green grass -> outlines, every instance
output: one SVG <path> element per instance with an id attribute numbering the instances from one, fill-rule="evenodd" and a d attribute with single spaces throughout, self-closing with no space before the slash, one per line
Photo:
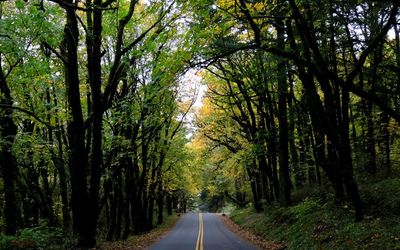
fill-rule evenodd
<path id="1" fill-rule="evenodd" d="M 354 222 L 352 207 L 348 204 L 336 206 L 327 199 L 316 196 L 308 197 L 294 206 L 286 208 L 281 208 L 277 206 L 270 206 L 266 208 L 264 213 L 256 213 L 250 208 L 235 211 L 231 213 L 231 218 L 240 225 L 249 228 L 257 234 L 273 240 L 285 243 L 288 249 L 400 249 L 400 179 L 392 179 L 366 186 L 361 188 L 362 198 L 366 208 L 365 220 L 358 223 Z"/>

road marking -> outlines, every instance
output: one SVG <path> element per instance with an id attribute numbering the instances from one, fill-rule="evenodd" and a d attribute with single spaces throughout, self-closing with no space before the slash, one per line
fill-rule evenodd
<path id="1" fill-rule="evenodd" d="M 203 224 L 202 213 L 199 213 L 199 224 L 198 235 L 196 245 L 196 250 L 203 250 Z"/>
<path id="2" fill-rule="evenodd" d="M 203 234 L 204 236 L 203 231 L 204 231 L 203 228 L 204 228 L 203 225 L 203 220 L 202 215 L 200 212 L 201 220 L 201 234 L 200 245 L 200 249 L 198 250 L 203 250 Z"/>

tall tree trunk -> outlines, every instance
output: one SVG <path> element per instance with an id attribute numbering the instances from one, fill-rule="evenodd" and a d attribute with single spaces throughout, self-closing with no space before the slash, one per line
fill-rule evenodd
<path id="1" fill-rule="evenodd" d="M 166 197 L 166 205 L 167 213 L 168 215 L 172 215 L 172 198 L 170 192 L 167 192 Z"/>
<path id="2" fill-rule="evenodd" d="M 139 161 L 138 157 L 137 146 L 135 141 L 132 141 L 133 155 L 133 179 L 132 192 L 131 190 L 132 196 L 132 203 L 131 216 L 133 228 L 133 232 L 137 235 L 140 231 L 140 218 L 142 204 L 141 193 L 141 189 L 139 173 Z"/>
<path id="3" fill-rule="evenodd" d="M 45 215 L 47 218 L 49 222 L 49 226 L 55 226 L 59 225 L 58 219 L 57 219 L 53 209 L 54 201 L 53 203 L 52 193 L 50 189 L 49 183 L 48 180 L 49 176 L 46 168 L 42 168 L 40 171 L 40 176 L 42 177 L 43 189 L 39 192 L 41 196 L 41 201 L 43 208 L 42 210 L 45 211 Z"/>
<path id="4" fill-rule="evenodd" d="M 288 160 L 289 156 L 288 149 L 288 137 L 287 104 L 287 96 L 288 86 L 287 82 L 286 69 L 287 69 L 285 60 L 283 58 L 279 58 L 277 68 L 278 66 L 278 109 L 279 117 L 278 115 L 279 127 L 279 175 L 280 189 L 279 201 L 282 206 L 287 206 L 291 203 L 290 199 L 290 195 L 291 183 L 289 173 L 289 164 Z M 276 27 L 278 36 L 277 43 L 277 47 L 282 50 L 285 50 L 285 33 L 284 22 L 278 18 Z"/>
<path id="5" fill-rule="evenodd" d="M 131 189 L 132 191 L 133 179 L 133 165 L 131 160 L 128 156 L 125 160 L 126 167 L 125 176 L 125 189 L 124 187 L 125 193 L 125 197 L 124 224 L 124 229 L 122 237 L 123 241 L 127 239 L 131 231 L 130 229 L 131 223 L 131 210 L 130 212 L 131 204 L 132 202 L 136 202 L 132 199 Z"/>
<path id="6" fill-rule="evenodd" d="M 395 36 L 395 50 L 394 50 L 396 57 L 396 64 L 397 68 L 399 69 L 400 68 L 400 33 L 399 24 L 395 24 L 394 26 Z M 395 109 L 398 113 L 400 110 L 400 103 L 399 99 L 400 95 L 400 70 L 399 70 L 397 71 L 397 75 L 396 94 L 394 105 L 395 105 Z"/>
<path id="7" fill-rule="evenodd" d="M 343 177 L 345 186 L 348 193 L 351 199 L 355 209 L 355 220 L 360 222 L 363 218 L 363 210 L 357 184 L 354 179 L 353 168 L 351 154 L 351 149 L 349 135 L 349 118 L 348 113 L 349 97 L 349 93 L 347 89 L 343 88 L 342 99 L 342 112 L 343 122 L 341 132 L 341 144 L 339 148 L 339 151 L 343 160 L 339 162 L 343 163 Z"/>
<path id="8" fill-rule="evenodd" d="M 68 164 L 71 176 L 71 202 L 73 218 L 73 224 L 74 232 L 79 236 L 78 247 L 93 247 L 96 242 L 94 236 L 91 232 L 90 223 L 90 214 L 89 199 L 87 187 L 87 170 L 88 160 L 85 151 L 85 133 L 79 87 L 80 83 L 78 68 L 78 52 L 79 31 L 77 17 L 73 6 L 74 4 L 72 0 L 66 0 L 67 6 L 65 7 L 67 19 L 64 31 L 63 43 L 61 48 L 62 54 L 65 59 L 64 63 L 65 73 L 65 81 L 67 88 L 67 97 L 71 118 L 68 122 L 67 127 L 69 147 Z"/>
<path id="9" fill-rule="evenodd" d="M 276 117 L 274 116 L 276 109 L 274 108 L 272 96 L 269 89 L 267 87 L 266 91 L 266 95 L 267 99 L 266 100 L 268 108 L 268 115 L 266 123 L 270 133 L 267 142 L 268 153 L 269 163 L 271 170 L 271 176 L 269 177 L 270 181 L 270 192 L 271 201 L 279 199 L 279 183 L 277 165 L 277 147 L 276 143 L 277 139 L 277 134 L 275 120 Z"/>
<path id="10" fill-rule="evenodd" d="M 290 92 L 288 98 L 289 111 L 288 134 L 288 138 L 290 154 L 290 165 L 292 166 L 292 170 L 294 175 L 296 187 L 300 187 L 304 185 L 305 179 L 304 169 L 299 164 L 299 159 L 295 142 L 295 117 L 294 96 L 294 83 L 293 76 L 290 72 L 289 79 L 289 83 L 290 81 L 289 88 Z"/>
<path id="11" fill-rule="evenodd" d="M 148 142 L 142 134 L 142 161 L 141 159 L 142 165 L 142 171 L 139 184 L 140 183 L 138 191 L 140 194 L 141 206 L 139 212 L 140 217 L 139 218 L 139 231 L 142 232 L 146 231 L 146 224 L 148 220 L 147 214 L 148 208 L 148 180 L 149 166 L 148 155 L 149 147 Z"/>
<path id="12" fill-rule="evenodd" d="M 110 200 L 111 201 L 106 203 L 109 204 L 110 204 L 109 219 L 110 218 L 108 225 L 108 229 L 106 237 L 107 242 L 108 241 L 112 241 L 114 238 L 115 229 L 116 225 L 116 219 L 118 200 L 118 196 L 117 191 L 118 191 L 117 187 L 117 183 L 119 182 L 118 176 L 120 175 L 117 175 L 115 179 L 114 177 L 114 181 L 112 186 L 113 190 L 113 192 L 110 190 L 112 194 L 112 195 L 109 196 Z"/>
<path id="13" fill-rule="evenodd" d="M 383 113 L 380 115 L 381 133 L 382 147 L 383 161 L 382 165 L 385 177 L 389 177 L 392 172 L 391 166 L 390 151 L 391 153 L 390 144 L 389 120 L 390 121 L 388 114 Z"/>
<path id="14" fill-rule="evenodd" d="M 326 126 L 328 122 L 326 117 L 326 113 L 323 107 L 322 102 L 316 88 L 314 81 L 314 73 L 312 69 L 305 70 L 304 65 L 298 64 L 297 65 L 299 76 L 304 88 L 304 97 L 305 103 L 310 115 L 313 132 L 309 134 L 314 134 L 315 141 L 313 149 L 317 175 L 320 167 L 325 171 L 329 180 L 330 180 L 333 185 L 335 182 L 334 174 L 332 169 L 327 162 L 325 148 L 325 142 Z M 292 24 L 289 20 L 287 23 L 287 29 L 288 37 L 291 49 L 299 53 L 299 49 L 296 43 L 294 36 Z M 311 62 L 311 57 L 309 48 L 303 45 L 306 60 Z M 310 141 L 313 143 L 314 139 Z"/>
<path id="15" fill-rule="evenodd" d="M 102 172 L 102 134 L 103 112 L 102 96 L 101 94 L 102 80 L 101 59 L 102 55 L 101 51 L 102 39 L 102 0 L 87 0 L 88 7 L 92 5 L 95 7 L 87 13 L 88 32 L 86 37 L 86 41 L 88 58 L 88 62 L 87 66 L 90 86 L 91 90 L 92 114 L 92 120 L 91 127 L 92 131 L 91 152 L 89 161 L 90 165 L 90 178 L 89 201 L 89 207 L 90 211 L 89 218 L 89 233 L 93 239 L 95 239 L 96 233 L 97 222 L 99 214 L 99 201 L 100 179 Z"/>
<path id="16" fill-rule="evenodd" d="M 271 168 L 270 167 L 267 162 L 264 154 L 261 154 L 257 156 L 257 162 L 259 167 L 258 167 L 261 171 L 261 195 L 260 199 L 265 199 L 269 204 L 271 201 L 271 196 L 270 188 L 269 184 L 273 181 Z"/>
<path id="17" fill-rule="evenodd" d="M 18 213 L 15 186 L 17 168 L 15 159 L 12 152 L 12 147 L 17 131 L 17 127 L 14 122 L 12 116 L 13 114 L 12 109 L 5 108 L 0 110 L 0 162 L 1 173 L 3 178 L 5 198 L 4 214 L 5 218 L 5 233 L 8 235 L 15 235 L 17 228 L 17 223 Z M 3 72 L 1 59 L 2 55 L 0 53 L 0 104 L 7 106 L 12 106 L 13 102 L 8 84 L 7 83 L 6 78 Z"/>
<path id="18" fill-rule="evenodd" d="M 374 175 L 376 174 L 376 159 L 375 138 L 374 131 L 373 110 L 373 105 L 371 102 L 367 101 L 363 101 L 364 103 L 364 113 L 366 120 L 366 135 L 365 139 L 366 141 L 365 146 L 366 144 L 367 161 L 365 167 L 366 170 L 369 174 Z"/>
<path id="19" fill-rule="evenodd" d="M 249 177 L 250 181 L 250 184 L 253 197 L 253 205 L 254 209 L 258 212 L 261 212 L 262 210 L 262 206 L 260 200 L 259 194 L 257 190 L 257 179 L 254 172 L 251 168 L 253 167 L 251 166 L 246 166 L 247 173 Z"/>
<path id="20" fill-rule="evenodd" d="M 60 125 L 58 120 L 56 118 L 56 123 L 58 127 L 58 128 L 55 133 L 58 146 L 58 152 L 57 163 L 55 163 L 56 166 L 58 171 L 60 183 L 60 192 L 62 204 L 62 209 L 63 227 L 66 232 L 70 232 L 71 228 L 71 222 L 69 202 L 68 193 L 68 183 L 67 175 L 64 163 L 63 154 L 63 145 L 61 133 L 61 125 Z"/>
<path id="21" fill-rule="evenodd" d="M 63 141 L 63 130 L 57 115 L 56 114 L 55 119 L 56 129 L 54 130 L 55 138 L 57 145 L 57 154 L 53 148 L 49 149 L 52 156 L 52 160 L 57 170 L 59 177 L 60 193 L 62 205 L 62 215 L 63 227 L 66 232 L 71 232 L 71 222 L 69 202 L 68 193 L 68 181 L 67 170 L 65 166 L 65 163 L 63 155 L 64 147 L 64 142 L 66 145 L 66 141 Z M 54 106 L 58 108 L 58 102 L 55 90 L 53 93 L 53 98 Z M 49 94 L 49 100 L 50 98 L 50 92 Z M 58 112 L 58 110 L 55 111 Z"/>
<path id="22" fill-rule="evenodd" d="M 123 186 L 122 173 L 120 173 L 119 176 L 119 181 L 117 185 L 117 191 L 118 201 L 116 205 L 117 207 L 116 220 L 115 231 L 115 235 L 116 239 L 120 239 L 121 238 L 122 222 L 124 210 L 124 203 Z"/>
<path id="23" fill-rule="evenodd" d="M 151 165 L 151 176 L 149 188 L 148 194 L 149 192 L 148 199 L 148 206 L 147 211 L 145 211 L 147 214 L 146 231 L 152 230 L 153 224 L 154 204 L 157 185 L 156 177 L 157 175 L 157 163 L 156 163 L 153 158 Z"/>
<path id="24" fill-rule="evenodd" d="M 163 222 L 163 216 L 164 198 L 164 193 L 162 175 L 162 170 L 160 167 L 157 171 L 157 179 L 158 183 L 157 188 L 157 197 L 158 213 L 157 224 L 162 224 Z"/>
<path id="25" fill-rule="evenodd" d="M 307 130 L 308 131 L 308 135 L 305 139 L 306 143 L 307 141 L 306 145 L 310 144 L 311 146 L 312 151 L 312 155 L 314 159 L 314 162 L 311 158 L 307 160 L 307 164 L 310 164 L 309 171 L 310 172 L 312 172 L 314 169 L 315 173 L 316 177 L 315 177 L 318 184 L 321 185 L 321 181 L 320 162 L 317 161 L 317 153 L 320 154 L 322 153 L 317 152 L 316 141 L 313 131 L 312 127 L 310 125 Z M 311 174 L 309 174 L 309 178 L 310 184 L 313 175 Z M 315 167 L 312 167 L 312 162 L 314 163 Z M 321 143 L 323 143 L 322 140 Z"/>

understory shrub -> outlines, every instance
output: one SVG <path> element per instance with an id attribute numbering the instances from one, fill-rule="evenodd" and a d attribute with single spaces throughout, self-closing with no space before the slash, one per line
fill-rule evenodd
<path id="1" fill-rule="evenodd" d="M 44 226 L 37 226 L 39 227 L 27 228 L 23 229 L 16 234 L 18 235 L 12 236 L 0 235 L 0 250 L 18 250 L 22 249 L 43 250 L 50 250 L 67 249 L 71 245 L 66 238 L 61 228 Z"/>

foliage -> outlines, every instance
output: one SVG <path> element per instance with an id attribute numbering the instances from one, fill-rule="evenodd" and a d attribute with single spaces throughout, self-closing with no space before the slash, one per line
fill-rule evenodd
<path id="1" fill-rule="evenodd" d="M 72 241 L 69 241 L 65 235 L 62 229 L 58 228 L 54 228 L 46 226 L 41 226 L 37 227 L 31 228 L 26 228 L 22 230 L 15 236 L 8 236 L 2 235 L 0 238 L 0 249 L 5 250 L 33 249 L 41 250 L 50 249 L 69 249 L 72 245 Z"/>
<path id="2" fill-rule="evenodd" d="M 399 218 L 396 210 L 384 205 L 385 204 L 399 203 L 399 198 L 394 196 L 390 197 L 382 197 L 382 193 L 376 192 L 369 193 L 365 188 L 361 188 L 363 192 L 368 193 L 369 198 L 364 196 L 363 202 L 369 202 L 365 199 L 381 200 L 382 210 L 376 211 L 377 207 L 370 202 L 366 206 L 368 210 L 367 217 L 364 221 L 359 223 L 353 222 L 348 213 L 349 205 L 337 206 L 330 202 L 321 202 L 321 198 L 313 197 L 306 198 L 303 202 L 288 208 L 282 208 L 274 206 L 267 206 L 265 213 L 256 213 L 250 208 L 239 210 L 232 212 L 231 217 L 234 221 L 244 227 L 249 228 L 258 234 L 275 241 L 283 242 L 287 245 L 288 249 L 397 249 L 400 247 L 399 222 Z M 397 189 L 398 179 L 394 179 L 389 181 L 384 181 L 374 184 L 372 190 L 379 190 L 385 188 L 392 188 Z"/>
<path id="3" fill-rule="evenodd" d="M 395 213 L 399 214 L 400 208 L 400 199 L 398 195 L 400 191 L 400 178 L 392 178 L 390 179 L 383 180 L 376 183 L 365 185 L 363 188 L 362 198 L 369 213 L 375 216 L 383 216 L 387 214 Z"/>

